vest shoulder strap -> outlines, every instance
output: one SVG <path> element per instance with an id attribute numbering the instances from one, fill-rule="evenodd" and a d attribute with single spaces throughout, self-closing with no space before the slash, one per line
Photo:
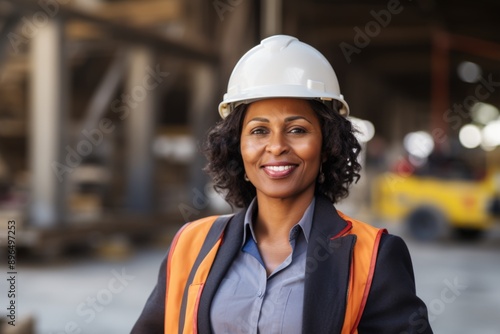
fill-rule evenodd
<path id="1" fill-rule="evenodd" d="M 350 224 L 352 224 L 349 234 L 356 235 L 357 239 L 354 248 L 351 266 L 347 305 L 342 334 L 350 334 L 357 333 L 357 328 L 361 319 L 367 300 L 370 290 L 375 268 L 380 240 L 383 233 L 387 233 L 386 229 L 379 229 L 360 221 L 347 216 L 339 211 L 339 215 Z"/>
<path id="2" fill-rule="evenodd" d="M 196 313 L 199 298 L 218 249 L 222 241 L 223 233 L 232 215 L 207 217 L 184 225 L 177 233 L 172 242 L 167 261 L 167 275 L 165 309 L 165 333 L 197 333 Z M 186 312 L 186 310 L 195 310 L 195 312 Z"/>

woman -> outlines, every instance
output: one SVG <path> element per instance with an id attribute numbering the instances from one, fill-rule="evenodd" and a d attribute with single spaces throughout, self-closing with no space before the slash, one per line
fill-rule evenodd
<path id="1" fill-rule="evenodd" d="M 213 178 L 216 189 L 225 194 L 227 202 L 244 209 L 232 216 L 210 217 L 188 224 L 176 235 L 161 269 L 157 285 L 131 333 L 431 333 L 425 304 L 416 296 L 412 265 L 407 248 L 401 239 L 344 215 L 333 207 L 333 203 L 347 196 L 349 185 L 359 177 L 360 166 L 357 161 L 360 147 L 354 136 L 354 129 L 346 117 L 349 108 L 340 93 L 336 76 L 328 61 L 316 50 L 292 37 L 280 35 L 265 39 L 241 58 L 232 73 L 224 100 L 218 108 L 223 120 L 209 132 L 205 150 L 208 160 L 207 170 Z"/>

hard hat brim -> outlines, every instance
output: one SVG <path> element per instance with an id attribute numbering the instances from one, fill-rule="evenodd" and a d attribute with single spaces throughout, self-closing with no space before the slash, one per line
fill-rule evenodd
<path id="1" fill-rule="evenodd" d="M 320 96 L 312 94 L 308 96 L 304 94 L 298 95 L 300 96 L 295 95 L 290 92 L 287 94 L 282 92 L 281 94 L 269 95 L 256 96 L 251 93 L 248 94 L 248 98 L 238 97 L 239 98 L 229 99 L 225 100 L 219 104 L 218 108 L 220 116 L 224 119 L 237 107 L 242 104 L 249 104 L 256 101 L 260 100 L 276 98 L 293 98 L 311 100 L 317 100 L 326 104 L 325 102 L 334 100 L 339 101 L 342 105 L 338 112 L 342 115 L 346 117 L 349 115 L 349 107 L 347 103 L 342 96 L 333 96 L 331 93 L 327 96 Z"/>

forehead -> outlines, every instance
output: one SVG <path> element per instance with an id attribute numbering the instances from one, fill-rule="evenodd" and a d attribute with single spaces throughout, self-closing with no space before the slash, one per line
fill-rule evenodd
<path id="1" fill-rule="evenodd" d="M 250 104 L 247 109 L 246 118 L 259 116 L 260 117 L 267 117 L 272 118 L 282 116 L 289 116 L 291 115 L 317 119 L 318 117 L 307 100 L 291 98 L 273 98 L 271 99 L 267 99 L 256 101 Z"/>

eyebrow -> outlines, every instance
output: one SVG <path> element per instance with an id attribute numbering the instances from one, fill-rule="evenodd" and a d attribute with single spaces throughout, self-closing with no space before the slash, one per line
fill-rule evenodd
<path id="1" fill-rule="evenodd" d="M 302 119 L 312 124 L 309 120 L 302 116 L 291 116 L 286 118 L 285 119 L 285 123 L 291 122 L 300 119 Z M 247 124 L 254 121 L 258 122 L 262 122 L 269 123 L 269 120 L 265 118 L 259 117 L 255 117 L 247 122 Z"/>
<path id="2" fill-rule="evenodd" d="M 285 117 L 285 122 L 290 122 L 295 120 L 302 119 L 312 124 L 308 119 L 302 116 L 291 116 L 286 118 Z"/>

